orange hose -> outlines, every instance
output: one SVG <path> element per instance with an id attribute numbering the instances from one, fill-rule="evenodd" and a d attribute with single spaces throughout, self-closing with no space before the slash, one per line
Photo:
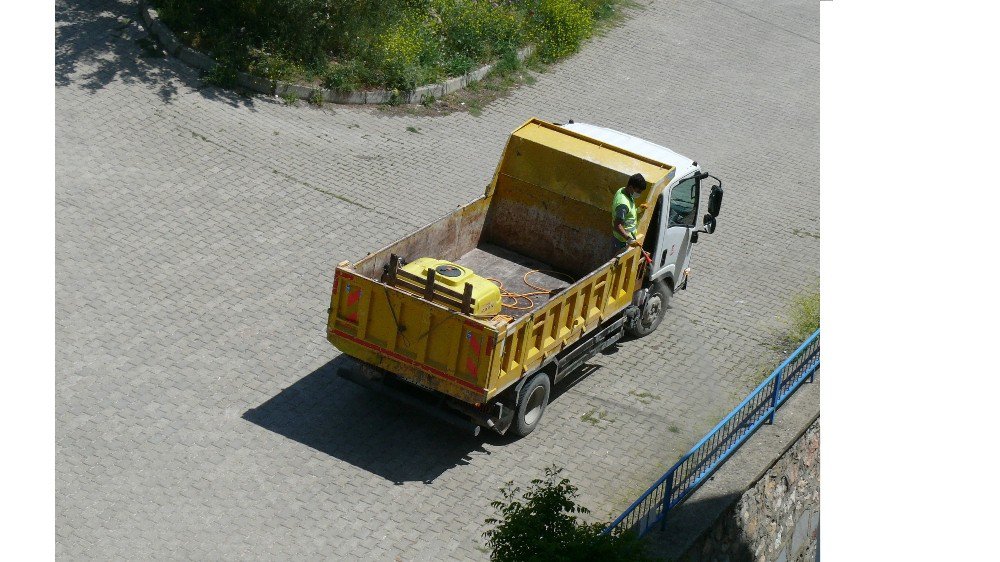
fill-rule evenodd
<path id="1" fill-rule="evenodd" d="M 494 278 L 488 277 L 486 279 L 496 284 L 500 288 L 501 294 L 501 307 L 516 310 L 532 310 L 536 305 L 531 296 L 548 295 L 555 288 L 545 288 L 532 283 L 528 279 L 529 275 L 536 273 L 544 273 L 567 278 L 567 282 L 572 283 L 574 282 L 571 277 L 561 272 L 548 270 L 530 270 L 524 274 L 523 279 L 525 285 L 537 290 L 523 293 L 517 293 L 505 290 L 502 281 Z M 522 299 L 528 302 L 527 306 L 521 306 L 520 303 Z M 505 303 L 503 299 L 513 299 L 513 303 Z"/>

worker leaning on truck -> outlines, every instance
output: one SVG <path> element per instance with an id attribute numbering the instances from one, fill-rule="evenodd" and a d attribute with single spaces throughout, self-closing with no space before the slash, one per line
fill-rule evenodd
<path id="1" fill-rule="evenodd" d="M 616 192 L 612 200 L 613 233 L 616 240 L 616 246 L 619 251 L 630 245 L 638 245 L 640 241 L 636 240 L 637 230 L 637 207 L 635 203 L 635 197 L 642 193 L 647 187 L 644 177 L 640 172 L 630 176 L 627 185 Z"/>

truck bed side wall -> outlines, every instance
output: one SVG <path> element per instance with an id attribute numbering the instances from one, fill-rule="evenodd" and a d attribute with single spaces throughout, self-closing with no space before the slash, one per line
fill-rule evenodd
<path id="1" fill-rule="evenodd" d="M 500 359 L 495 364 L 489 392 L 491 399 L 525 375 L 532 372 L 552 357 L 621 311 L 630 303 L 635 290 L 640 259 L 639 248 L 632 248 L 622 256 L 609 262 L 567 289 L 540 308 L 529 317 L 509 326 L 506 334 L 501 334 L 501 345 L 495 350 Z"/>
<path id="2" fill-rule="evenodd" d="M 364 258 L 355 265 L 355 269 L 362 274 L 373 279 L 380 279 L 383 267 L 388 264 L 390 255 L 394 253 L 411 261 L 421 257 L 433 257 L 439 259 L 454 261 L 477 246 L 480 240 L 489 202 L 489 198 L 483 197 L 422 228 L 416 232 Z"/>

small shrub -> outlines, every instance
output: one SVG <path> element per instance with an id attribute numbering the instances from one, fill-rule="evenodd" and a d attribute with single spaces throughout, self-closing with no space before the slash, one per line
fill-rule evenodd
<path id="1" fill-rule="evenodd" d="M 203 77 L 205 83 L 216 86 L 227 88 L 234 88 L 238 83 L 238 71 L 235 65 L 223 60 L 224 61 L 216 61 L 219 63 L 213 68 L 204 72 Z"/>
<path id="2" fill-rule="evenodd" d="M 461 56 L 477 62 L 483 62 L 507 52 L 514 51 L 524 40 L 523 30 L 524 26 L 522 18 L 519 12 L 507 6 L 496 6 L 488 2 L 463 0 L 445 0 L 438 3 L 441 23 L 441 33 L 446 52 L 453 56 Z"/>
<path id="3" fill-rule="evenodd" d="M 440 59 L 440 49 L 439 42 L 433 34 L 433 25 L 426 23 L 426 16 L 413 12 L 402 18 L 383 32 L 376 40 L 372 50 L 367 53 L 365 62 L 378 82 L 386 87 L 406 92 L 412 91 L 418 85 L 436 77 L 435 69 Z"/>
<path id="4" fill-rule="evenodd" d="M 304 69 L 300 66 L 275 53 L 264 50 L 264 49 L 249 49 L 247 60 L 247 69 L 251 74 L 273 80 L 289 80 L 304 73 Z"/>
<path id="5" fill-rule="evenodd" d="M 451 77 L 460 76 L 465 74 L 471 70 L 475 64 L 473 60 L 464 55 L 459 54 L 449 57 L 448 59 L 443 65 L 443 71 L 446 76 Z"/>
<path id="6" fill-rule="evenodd" d="M 366 82 L 365 78 L 367 70 L 362 62 L 356 60 L 352 60 L 341 63 L 329 65 L 323 74 L 322 81 L 326 88 L 336 90 L 347 91 L 360 89 Z"/>
<path id="7" fill-rule="evenodd" d="M 545 59 L 550 61 L 576 52 L 582 41 L 592 33 L 594 25 L 594 21 L 590 11 L 572 0 L 540 0 L 538 4 L 535 19 L 537 29 L 536 34 L 541 56 Z"/>
<path id="8" fill-rule="evenodd" d="M 642 544 L 633 533 L 602 535 L 607 523 L 582 523 L 575 514 L 588 514 L 589 510 L 577 504 L 577 488 L 565 478 L 559 478 L 562 468 L 551 467 L 545 469 L 545 478 L 533 480 L 529 488 L 518 498 L 519 489 L 509 482 L 501 491 L 502 499 L 491 503 L 497 515 L 486 519 L 486 523 L 493 526 L 483 534 L 491 551 L 491 562 L 606 562 L 647 561 L 652 559 L 644 553 Z"/>

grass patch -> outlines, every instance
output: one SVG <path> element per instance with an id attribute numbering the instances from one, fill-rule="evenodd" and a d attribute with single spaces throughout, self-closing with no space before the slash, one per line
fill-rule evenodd
<path id="1" fill-rule="evenodd" d="M 613 423 L 614 419 L 610 418 L 606 410 L 600 410 L 597 408 L 591 408 L 588 412 L 581 417 L 581 420 L 595 426 L 600 426 L 602 422 Z"/>
<path id="2" fill-rule="evenodd" d="M 775 359 L 758 366 L 752 376 L 751 381 L 753 385 L 757 385 L 765 379 L 770 376 L 779 363 L 796 349 L 820 327 L 820 296 L 818 288 L 814 288 L 793 297 L 785 325 L 773 332 L 771 348 L 775 353 Z"/>
<path id="3" fill-rule="evenodd" d="M 788 346 L 798 346 L 820 327 L 820 298 L 819 291 L 815 290 L 795 297 L 790 315 L 790 326 L 782 338 Z"/>
<path id="4" fill-rule="evenodd" d="M 380 88 L 409 92 L 418 86 L 463 74 L 487 62 L 496 61 L 498 68 L 516 60 L 515 51 L 529 44 L 536 45 L 539 60 L 548 63 L 577 52 L 582 42 L 618 19 L 629 0 L 375 0 L 344 2 L 315 0 L 153 0 L 162 19 L 186 45 L 211 55 L 229 72 L 246 71 L 269 79 L 289 80 L 341 90 Z"/>
<path id="5" fill-rule="evenodd" d="M 632 390 L 628 393 L 633 396 L 640 402 L 644 404 L 649 404 L 653 401 L 660 400 L 661 396 L 646 391 L 642 391 Z"/>

